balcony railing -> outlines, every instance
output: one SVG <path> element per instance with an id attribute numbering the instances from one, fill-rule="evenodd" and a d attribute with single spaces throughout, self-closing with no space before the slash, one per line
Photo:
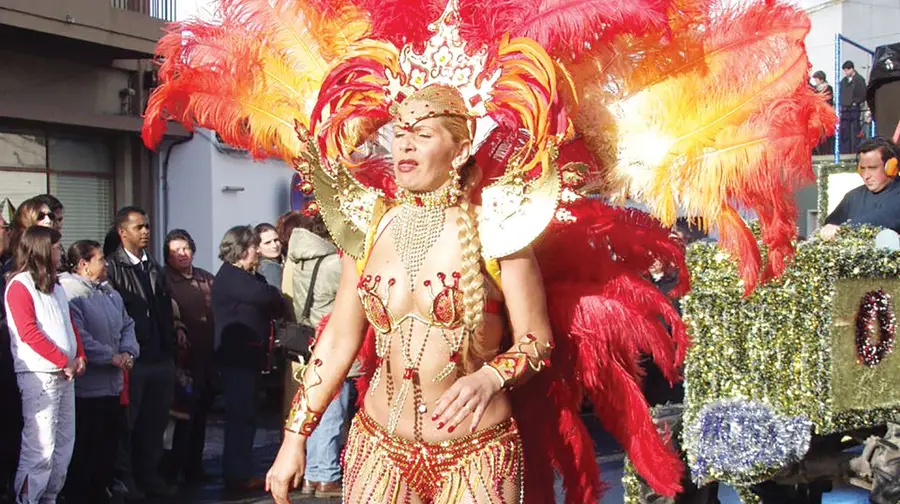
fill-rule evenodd
<path id="1" fill-rule="evenodd" d="M 158 19 L 166 21 L 176 21 L 176 0 L 110 0 L 111 6 L 117 9 L 136 12 Z"/>

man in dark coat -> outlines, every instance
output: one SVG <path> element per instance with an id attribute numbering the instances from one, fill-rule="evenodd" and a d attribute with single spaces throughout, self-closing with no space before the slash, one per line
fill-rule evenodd
<path id="1" fill-rule="evenodd" d="M 135 331 L 141 352 L 129 376 L 128 434 L 122 439 L 118 470 L 131 498 L 140 498 L 142 493 L 165 497 L 174 495 L 177 489 L 168 485 L 160 474 L 160 465 L 163 455 L 163 436 L 168 423 L 169 410 L 173 399 L 175 378 L 174 356 L 176 349 L 175 323 L 169 286 L 164 270 L 147 252 L 150 235 L 150 227 L 146 213 L 138 207 L 125 207 L 117 212 L 115 224 L 120 241 L 119 247 L 107 257 L 109 282 L 122 296 L 127 311 L 135 323 Z"/>
<path id="2" fill-rule="evenodd" d="M 844 77 L 840 83 L 840 153 L 852 153 L 856 151 L 861 130 L 861 106 L 866 100 L 866 83 L 864 78 L 857 73 L 853 62 L 848 60 L 842 66 Z"/>
<path id="3" fill-rule="evenodd" d="M 883 227 L 900 233 L 900 185 L 896 177 L 888 175 L 886 166 L 889 160 L 897 157 L 896 146 L 886 139 L 876 139 L 859 146 L 859 172 L 865 184 L 848 192 L 840 203 L 826 219 L 826 224 L 819 233 L 822 238 L 828 240 L 833 239 L 842 227 L 863 224 Z"/>

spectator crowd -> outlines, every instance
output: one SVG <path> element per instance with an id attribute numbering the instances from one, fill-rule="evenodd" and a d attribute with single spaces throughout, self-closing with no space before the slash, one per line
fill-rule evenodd
<path id="1" fill-rule="evenodd" d="M 188 231 L 175 228 L 166 235 L 160 264 L 150 250 L 151 224 L 145 211 L 132 205 L 119 210 L 103 243 L 71 236 L 63 247 L 65 207 L 56 197 L 46 194 L 31 198 L 0 214 L 0 400 L 5 407 L 0 424 L 0 503 L 97 503 L 175 496 L 182 488 L 211 481 L 203 464 L 209 418 L 216 404 L 224 404 L 224 448 L 221 467 L 225 492 L 237 494 L 261 492 L 264 487 L 252 455 L 261 388 L 274 383 L 287 404 L 295 387 L 293 374 L 304 361 L 304 352 L 290 353 L 279 347 L 279 335 L 288 325 L 312 327 L 331 311 L 340 275 L 340 259 L 320 219 L 295 212 L 283 215 L 275 225 L 237 226 L 225 233 L 218 248 L 222 265 L 215 275 L 194 265 L 197 245 Z M 307 479 L 302 492 L 323 497 L 340 497 L 340 445 L 343 428 L 350 416 L 354 391 L 349 380 L 309 443 Z"/>
<path id="2" fill-rule="evenodd" d="M 825 72 L 819 70 L 813 73 L 809 84 L 822 98 L 828 105 L 837 108 L 840 113 L 840 121 L 837 127 L 839 134 L 839 144 L 835 145 L 834 136 L 830 136 L 822 140 L 813 153 L 819 155 L 829 155 L 833 153 L 836 146 L 840 154 L 854 154 L 862 143 L 873 138 L 872 113 L 867 104 L 867 87 L 865 78 L 857 72 L 854 61 L 848 60 L 842 63 L 843 77 L 839 84 L 839 103 L 835 103 L 835 95 L 834 88 L 828 82 Z"/>

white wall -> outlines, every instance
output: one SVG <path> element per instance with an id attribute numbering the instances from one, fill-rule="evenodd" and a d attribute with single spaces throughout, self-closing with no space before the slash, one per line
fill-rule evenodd
<path id="1" fill-rule="evenodd" d="M 843 35 L 873 51 L 878 46 L 900 41 L 900 0 L 849 0 L 843 3 Z M 868 78 L 871 65 L 871 56 L 864 52 L 844 43 L 842 50 L 842 60 L 853 60 L 858 73 Z"/>
<path id="2" fill-rule="evenodd" d="M 280 215 L 290 210 L 290 182 L 293 171 L 284 162 L 273 160 L 254 162 L 249 157 L 216 152 L 213 158 L 213 210 L 214 216 L 212 230 L 217 256 L 218 243 L 229 228 L 238 225 L 254 225 L 264 222 L 274 224 Z M 239 187 L 245 190 L 238 192 L 221 192 L 224 186 Z M 216 256 L 213 271 L 218 269 L 220 262 Z"/>
<path id="3" fill-rule="evenodd" d="M 872 50 L 881 45 L 900 42 L 900 0 L 798 0 L 798 4 L 806 9 L 812 23 L 811 30 L 805 41 L 812 66 L 812 71 L 821 70 L 827 74 L 829 82 L 834 86 L 834 60 L 835 52 L 834 43 L 835 35 L 840 33 L 845 37 Z M 857 71 L 867 79 L 871 64 L 871 55 L 849 44 L 843 43 L 841 49 L 841 64 L 848 59 L 854 61 Z"/>
<path id="4" fill-rule="evenodd" d="M 207 139 L 195 134 L 194 138 L 186 143 L 174 146 L 169 163 L 167 183 L 168 221 L 164 223 L 166 231 L 179 228 L 187 230 L 194 239 L 197 247 L 195 258 L 199 267 L 207 269 L 213 264 L 217 242 L 211 228 L 213 218 L 212 163 L 215 147 Z M 164 157 L 166 152 L 160 151 L 160 157 Z"/>
<path id="5" fill-rule="evenodd" d="M 824 71 L 827 76 L 828 82 L 834 85 L 835 81 L 834 74 L 834 45 L 835 35 L 842 30 L 842 3 L 820 2 L 820 5 L 811 8 L 807 11 L 811 21 L 811 29 L 805 40 L 811 66 L 810 74 L 819 70 Z"/>
<path id="6" fill-rule="evenodd" d="M 256 163 L 245 154 L 227 150 L 223 152 L 217 147 L 209 132 L 199 131 L 190 142 L 174 147 L 169 165 L 168 184 L 168 218 L 167 229 L 182 228 L 191 233 L 197 245 L 196 265 L 215 273 L 220 265 L 218 258 L 218 246 L 227 229 L 239 225 L 255 225 L 262 222 L 275 223 L 279 215 L 289 210 L 290 179 L 294 171 L 283 162 L 271 160 Z M 226 187 L 244 189 L 240 191 L 222 191 Z"/>
<path id="7" fill-rule="evenodd" d="M 900 41 L 900 0 L 848 0 L 844 5 L 844 36 L 872 50 L 881 45 L 890 44 Z M 868 78 L 871 63 L 871 56 L 857 49 L 850 50 L 845 47 L 843 59 L 851 59 L 855 56 L 860 60 L 855 60 L 857 72 Z"/>
<path id="8" fill-rule="evenodd" d="M 809 10 L 815 9 L 815 8 L 828 5 L 830 4 L 839 3 L 844 0 L 789 0 L 788 3 L 791 3 L 802 9 Z"/>
<path id="9" fill-rule="evenodd" d="M 193 18 L 198 18 L 207 21 L 211 21 L 217 19 L 216 10 L 218 2 L 215 0 L 178 0 L 176 7 L 176 20 L 180 22 Z"/>

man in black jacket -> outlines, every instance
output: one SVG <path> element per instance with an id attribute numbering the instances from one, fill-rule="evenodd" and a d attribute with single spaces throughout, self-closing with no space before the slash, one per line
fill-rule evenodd
<path id="1" fill-rule="evenodd" d="M 165 272 L 155 260 L 149 256 L 146 249 L 149 244 L 150 228 L 146 213 L 138 207 L 124 207 L 117 212 L 115 224 L 121 244 L 107 259 L 109 283 L 122 295 L 127 312 L 135 322 L 135 332 L 142 351 L 129 376 L 128 433 L 120 446 L 119 471 L 130 498 L 140 498 L 142 492 L 156 496 L 172 496 L 176 489 L 167 485 L 160 475 L 160 465 L 163 455 L 163 438 L 174 393 L 175 373 L 174 360 L 176 341 L 172 302 Z"/>
<path id="2" fill-rule="evenodd" d="M 840 83 L 840 153 L 854 153 L 857 149 L 861 127 L 861 106 L 866 100 L 866 84 L 865 79 L 856 73 L 854 63 L 849 60 L 843 63 L 842 68 L 845 76 Z"/>
<path id="3" fill-rule="evenodd" d="M 839 204 L 826 219 L 826 225 L 818 232 L 823 239 L 830 240 L 836 236 L 842 227 L 862 225 L 878 226 L 900 233 L 900 181 L 888 166 L 889 161 L 898 157 L 897 146 L 889 140 L 880 137 L 862 144 L 859 148 L 858 167 L 859 173 L 863 180 L 863 185 L 848 192 Z"/>

